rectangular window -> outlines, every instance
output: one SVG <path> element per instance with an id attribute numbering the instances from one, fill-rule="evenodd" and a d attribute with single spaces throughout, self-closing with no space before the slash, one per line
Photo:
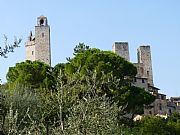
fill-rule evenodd
<path id="1" fill-rule="evenodd" d="M 146 80 L 142 79 L 142 83 L 145 83 L 145 81 Z"/>
<path id="2" fill-rule="evenodd" d="M 32 55 L 34 55 L 34 51 L 32 51 Z"/>

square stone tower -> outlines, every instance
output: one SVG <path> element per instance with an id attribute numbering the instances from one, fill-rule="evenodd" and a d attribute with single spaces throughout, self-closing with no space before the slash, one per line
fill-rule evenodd
<path id="1" fill-rule="evenodd" d="M 153 75 L 152 66 L 151 53 L 150 46 L 140 46 L 137 50 L 138 59 L 138 63 L 141 64 L 142 64 L 143 70 L 143 74 L 142 76 L 147 78 L 148 80 L 148 84 L 152 86 L 154 86 L 153 81 Z"/>
<path id="2" fill-rule="evenodd" d="M 112 49 L 114 53 L 115 53 L 126 59 L 128 61 L 130 61 L 129 53 L 129 49 L 128 42 L 115 42 L 113 45 Z"/>
<path id="3" fill-rule="evenodd" d="M 45 63 L 49 65 L 51 65 L 51 56 L 50 39 L 50 26 L 48 24 L 47 17 L 43 16 L 41 16 L 37 18 L 37 26 L 35 26 L 35 36 L 32 35 L 32 31 L 30 34 L 28 38 L 28 40 L 25 44 L 26 50 L 26 60 L 30 60 L 35 61 L 33 60 L 38 60 Z"/>

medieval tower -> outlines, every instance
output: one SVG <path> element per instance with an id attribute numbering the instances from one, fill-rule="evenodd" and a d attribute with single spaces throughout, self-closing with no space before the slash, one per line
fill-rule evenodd
<path id="1" fill-rule="evenodd" d="M 35 36 L 32 35 L 32 32 L 30 32 L 30 34 L 28 38 L 28 40 L 25 44 L 26 52 L 26 60 L 30 60 L 33 61 L 37 60 L 45 63 L 49 65 L 51 65 L 51 56 L 50 39 L 50 25 L 49 27 L 47 17 L 43 16 L 41 16 L 37 18 L 37 26 L 35 26 Z"/>
<path id="2" fill-rule="evenodd" d="M 112 48 L 114 49 L 112 49 L 114 53 L 116 53 L 127 60 L 128 61 L 130 61 L 129 53 L 129 49 L 128 42 L 116 42 L 112 45 L 114 46 Z"/>
<path id="3" fill-rule="evenodd" d="M 139 65 L 141 62 L 143 66 L 143 76 L 147 78 L 148 82 L 149 85 L 154 86 L 153 81 L 153 75 L 152 66 L 151 53 L 150 46 L 141 46 L 137 49 L 138 61 Z"/>
<path id="4" fill-rule="evenodd" d="M 143 83 L 146 79 L 147 81 L 148 85 L 153 86 L 154 86 L 153 81 L 153 73 L 152 68 L 151 53 L 150 46 L 141 46 L 137 49 L 138 63 L 132 63 L 136 66 L 137 70 L 137 74 L 136 77 L 139 78 L 143 79 Z M 126 59 L 128 61 L 130 61 L 129 50 L 128 42 L 115 42 L 113 45 L 112 49 L 114 53 L 115 53 Z"/>

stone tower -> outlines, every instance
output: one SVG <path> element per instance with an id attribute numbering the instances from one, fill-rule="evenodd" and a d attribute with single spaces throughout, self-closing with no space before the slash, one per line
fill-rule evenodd
<path id="1" fill-rule="evenodd" d="M 25 44 L 26 50 L 26 60 L 30 60 L 35 61 L 33 60 L 38 60 L 45 63 L 49 65 L 51 65 L 51 56 L 50 39 L 50 26 L 48 24 L 47 17 L 43 16 L 41 16 L 37 18 L 37 26 L 35 26 L 35 36 L 32 35 L 32 31 L 30 34 L 28 38 L 28 40 Z"/>
<path id="2" fill-rule="evenodd" d="M 115 53 L 126 59 L 128 61 L 130 61 L 129 53 L 129 49 L 128 42 L 115 42 L 113 45 L 112 49 L 114 53 Z"/>
<path id="3" fill-rule="evenodd" d="M 34 60 L 36 60 L 35 57 L 35 38 L 32 34 L 32 32 L 29 33 L 31 34 L 29 34 L 27 42 L 25 43 L 26 55 L 26 60 L 36 61 Z"/>
<path id="4" fill-rule="evenodd" d="M 139 65 L 141 62 L 144 70 L 143 72 L 143 76 L 147 78 L 148 80 L 148 84 L 152 86 L 154 86 L 153 81 L 153 75 L 152 66 L 151 53 L 150 46 L 140 46 L 137 50 L 138 54 L 137 52 L 138 57 L 138 61 Z"/>

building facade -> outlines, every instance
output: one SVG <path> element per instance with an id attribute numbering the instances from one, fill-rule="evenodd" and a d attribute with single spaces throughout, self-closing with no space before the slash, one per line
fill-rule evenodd
<path id="1" fill-rule="evenodd" d="M 26 60 L 28 60 L 35 61 L 35 60 L 43 62 L 49 65 L 51 65 L 51 55 L 50 38 L 50 25 L 49 27 L 47 17 L 43 16 L 41 16 L 37 18 L 37 25 L 35 27 L 35 33 L 34 37 L 31 31 L 30 33 L 27 42 L 25 43 L 26 55 Z"/>
<path id="2" fill-rule="evenodd" d="M 167 102 L 166 95 L 162 94 L 158 92 L 160 89 L 154 86 L 153 79 L 152 61 L 151 56 L 151 50 L 149 45 L 141 45 L 137 50 L 137 63 L 133 63 L 134 65 L 137 69 L 137 74 L 133 81 L 132 85 L 143 88 L 147 91 L 155 96 L 156 98 L 154 102 L 148 106 L 145 106 L 144 109 L 144 115 L 158 115 L 156 114 L 164 115 L 168 114 Z M 129 51 L 129 47 L 127 42 L 115 42 L 113 45 L 113 52 L 116 53 L 127 60 L 130 61 Z"/>

